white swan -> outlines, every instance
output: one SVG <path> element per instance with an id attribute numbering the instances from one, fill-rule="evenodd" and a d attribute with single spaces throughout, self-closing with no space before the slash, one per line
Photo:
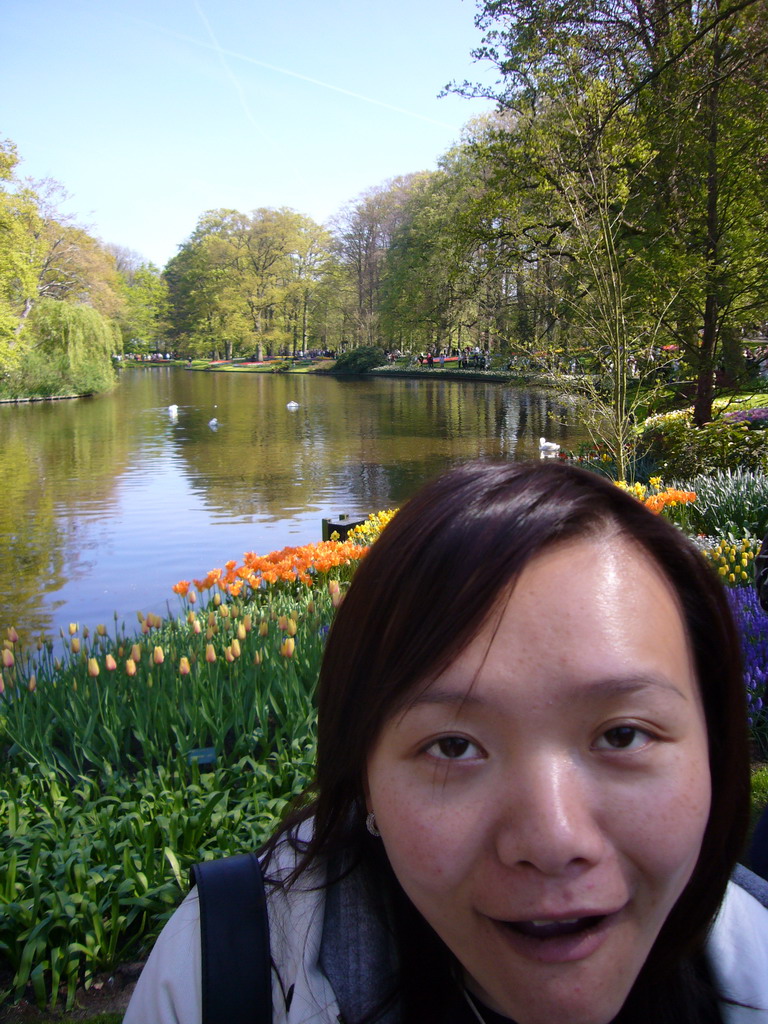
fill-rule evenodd
<path id="1" fill-rule="evenodd" d="M 178 417 L 178 405 L 174 404 L 168 405 L 168 412 L 170 419 L 175 421 Z"/>
<path id="2" fill-rule="evenodd" d="M 294 401 L 289 401 L 291 402 L 287 403 L 286 408 L 290 410 L 296 410 L 300 408 L 299 403 L 298 403 Z"/>
<path id="3" fill-rule="evenodd" d="M 539 447 L 540 451 L 551 452 L 556 452 L 560 450 L 560 446 L 558 443 L 547 441 L 543 436 L 539 440 Z"/>
<path id="4" fill-rule="evenodd" d="M 218 419 L 214 416 L 208 423 L 209 428 L 214 431 L 218 429 Z"/>

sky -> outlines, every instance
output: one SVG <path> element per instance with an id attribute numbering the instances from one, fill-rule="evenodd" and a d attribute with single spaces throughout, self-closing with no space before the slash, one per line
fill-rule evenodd
<path id="1" fill-rule="evenodd" d="M 472 0 L 198 0 L 6 0 L 2 7 L 3 55 L 0 64 L 0 137 L 14 141 L 21 159 L 17 173 L 34 179 L 55 178 L 70 196 L 59 208 L 103 242 L 119 245 L 162 267 L 191 233 L 204 210 L 225 208 L 247 211 L 261 207 L 290 207 L 324 224 L 360 194 L 397 175 L 435 168 L 438 158 L 461 137 L 463 124 L 491 107 L 487 101 L 437 96 L 449 80 L 493 81 L 492 69 L 471 59 L 470 51 L 481 41 Z"/>

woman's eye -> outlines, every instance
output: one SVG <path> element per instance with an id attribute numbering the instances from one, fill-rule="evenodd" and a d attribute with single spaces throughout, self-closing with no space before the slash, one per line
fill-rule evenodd
<path id="1" fill-rule="evenodd" d="M 635 726 L 627 725 L 621 725 L 606 730 L 598 739 L 595 745 L 598 749 L 629 750 L 638 750 L 647 744 L 650 738 L 649 734 Z"/>
<path id="2" fill-rule="evenodd" d="M 451 760 L 465 760 L 477 756 L 477 748 L 471 741 L 461 736 L 446 736 L 432 742 L 427 749 L 427 753 L 440 759 Z"/>

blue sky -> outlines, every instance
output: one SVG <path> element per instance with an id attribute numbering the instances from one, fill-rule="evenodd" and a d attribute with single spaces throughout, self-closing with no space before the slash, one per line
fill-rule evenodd
<path id="1" fill-rule="evenodd" d="M 449 79 L 491 80 L 491 70 L 472 61 L 470 51 L 480 40 L 470 0 L 123 0 L 7 0 L 3 7 L 3 57 L 0 67 L 0 136 L 15 141 L 22 159 L 20 174 L 58 180 L 72 196 L 62 208 L 103 241 L 126 246 L 162 267 L 191 232 L 203 210 L 224 207 L 240 209 L 289 206 L 324 223 L 358 194 L 396 175 L 435 167 L 437 158 L 460 136 L 463 124 L 490 106 L 487 102 L 436 96 Z"/>

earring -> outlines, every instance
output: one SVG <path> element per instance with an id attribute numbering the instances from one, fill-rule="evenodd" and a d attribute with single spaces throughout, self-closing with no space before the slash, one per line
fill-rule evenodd
<path id="1" fill-rule="evenodd" d="M 374 812 L 371 812 L 367 815 L 365 823 L 368 831 L 373 837 L 380 837 L 381 834 L 377 828 Z"/>

